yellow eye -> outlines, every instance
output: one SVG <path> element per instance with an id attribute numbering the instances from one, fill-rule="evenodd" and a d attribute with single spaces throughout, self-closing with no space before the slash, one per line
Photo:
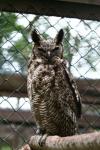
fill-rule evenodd
<path id="1" fill-rule="evenodd" d="M 46 51 L 42 48 L 38 48 L 39 51 L 44 52 Z"/>
<path id="2" fill-rule="evenodd" d="M 59 50 L 59 47 L 58 46 L 56 47 L 51 51 L 55 51 Z"/>

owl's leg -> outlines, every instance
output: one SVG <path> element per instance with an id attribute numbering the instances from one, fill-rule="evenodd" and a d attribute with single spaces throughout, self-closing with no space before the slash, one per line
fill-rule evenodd
<path id="1" fill-rule="evenodd" d="M 46 133 L 46 130 L 45 129 L 38 126 L 37 129 L 36 134 L 38 135 L 42 135 Z"/>
<path id="2" fill-rule="evenodd" d="M 48 134 L 44 134 L 43 136 L 42 134 L 39 140 L 39 143 L 38 144 L 42 147 L 44 145 L 47 138 Z"/>
<path id="3" fill-rule="evenodd" d="M 38 135 L 42 135 L 41 136 L 38 143 L 41 147 L 42 146 L 45 144 L 46 139 L 48 135 L 47 133 L 46 135 L 46 130 L 43 128 L 38 127 L 37 130 L 36 134 Z"/>

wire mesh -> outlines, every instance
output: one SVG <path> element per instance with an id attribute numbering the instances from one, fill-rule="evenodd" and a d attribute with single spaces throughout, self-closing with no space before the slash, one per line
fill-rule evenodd
<path id="1" fill-rule="evenodd" d="M 30 107 L 29 100 L 27 97 L 26 83 L 27 69 L 27 62 L 29 58 L 30 54 L 32 50 L 32 41 L 30 36 L 31 32 L 34 28 L 38 30 L 40 34 L 44 36 L 44 38 L 54 38 L 57 33 L 59 29 L 63 28 L 65 33 L 64 42 L 64 57 L 68 60 L 69 64 L 69 68 L 75 78 L 82 98 L 83 104 L 83 113 L 82 117 L 79 122 L 80 132 L 89 132 L 94 131 L 100 129 L 100 104 L 99 100 L 100 94 L 100 66 L 99 68 L 100 62 L 100 50 L 99 52 L 100 46 L 100 22 L 89 20 L 84 20 L 68 18 L 42 16 L 38 15 L 28 14 L 13 13 L 1 12 L 0 15 L 0 25 L 1 29 L 0 34 L 0 149 L 17 149 L 24 143 L 29 139 L 29 137 L 35 133 L 35 125 L 32 118 L 30 111 Z"/>

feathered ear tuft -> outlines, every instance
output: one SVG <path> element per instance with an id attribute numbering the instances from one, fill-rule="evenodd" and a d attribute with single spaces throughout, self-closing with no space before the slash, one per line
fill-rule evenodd
<path id="1" fill-rule="evenodd" d="M 56 36 L 56 43 L 57 45 L 61 44 L 63 39 L 64 33 L 63 29 L 61 29 Z"/>
<path id="2" fill-rule="evenodd" d="M 39 34 L 38 34 L 36 29 L 34 29 L 31 34 L 31 37 L 35 44 L 40 45 L 40 41 L 41 39 Z"/>

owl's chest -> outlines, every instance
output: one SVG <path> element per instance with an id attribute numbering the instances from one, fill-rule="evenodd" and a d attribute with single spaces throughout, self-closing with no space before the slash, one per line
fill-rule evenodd
<path id="1" fill-rule="evenodd" d="M 32 81 L 33 87 L 37 89 L 37 90 L 41 89 L 39 90 L 44 89 L 42 90 L 47 89 L 51 88 L 50 87 L 54 88 L 56 85 L 56 87 L 58 86 L 62 86 L 64 83 L 64 77 L 63 68 L 61 66 L 55 67 L 52 65 L 40 65 L 32 71 Z"/>
<path id="2" fill-rule="evenodd" d="M 40 65 L 33 70 L 32 73 L 32 79 L 34 86 L 36 83 L 37 86 L 42 85 L 43 86 L 45 84 L 49 83 L 52 78 L 53 78 L 55 73 L 54 72 L 51 66 L 43 65 L 42 64 Z"/>

